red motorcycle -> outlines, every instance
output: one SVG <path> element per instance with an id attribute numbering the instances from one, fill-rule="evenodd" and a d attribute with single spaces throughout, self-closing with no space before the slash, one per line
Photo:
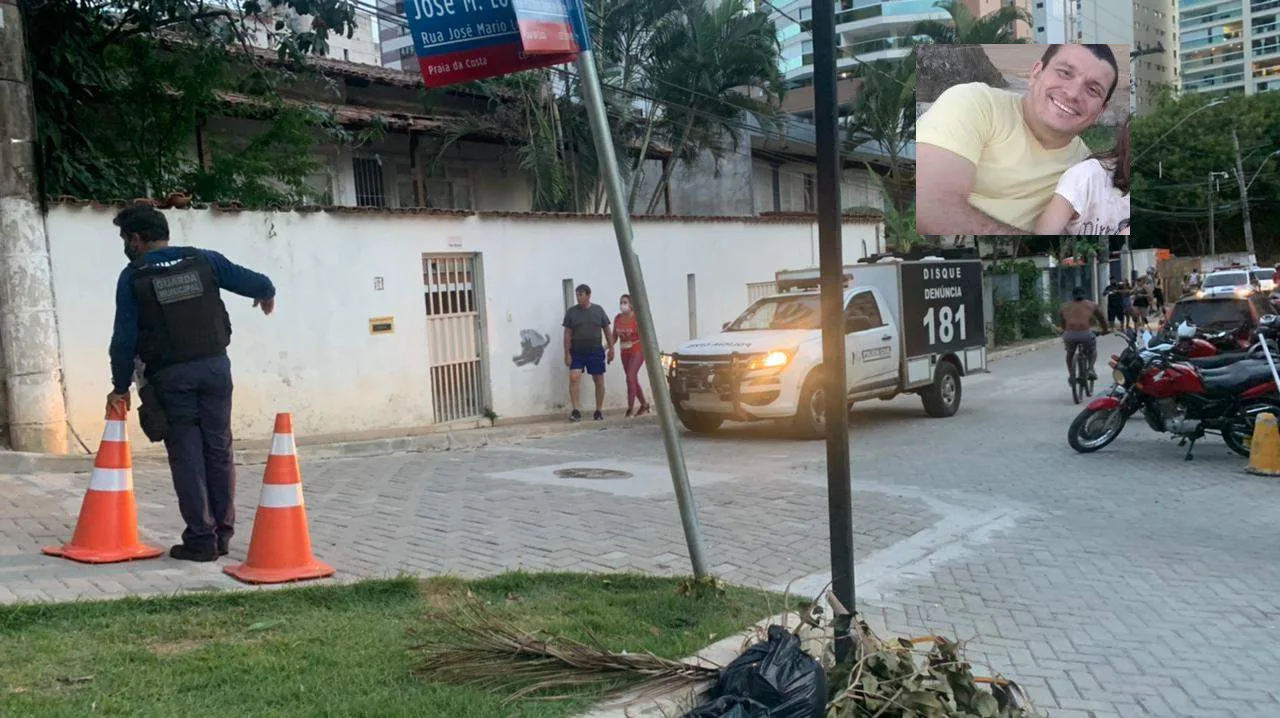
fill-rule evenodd
<path id="1" fill-rule="evenodd" d="M 1258 339 L 1263 359 L 1243 358 L 1217 368 L 1198 367 L 1174 357 L 1171 344 L 1142 349 L 1133 331 L 1124 334 L 1129 347 L 1111 361 L 1115 384 L 1107 394 L 1092 401 L 1072 423 L 1068 432 L 1068 443 L 1079 453 L 1092 453 L 1105 447 L 1118 437 L 1130 417 L 1140 410 L 1151 429 L 1182 439 L 1178 446 L 1188 445 L 1186 460 L 1191 460 L 1195 442 L 1207 434 L 1219 434 L 1234 452 L 1247 457 L 1256 417 L 1263 412 L 1280 413 L 1280 377 L 1264 337 L 1280 335 L 1280 317 L 1269 315 L 1259 327 Z"/>

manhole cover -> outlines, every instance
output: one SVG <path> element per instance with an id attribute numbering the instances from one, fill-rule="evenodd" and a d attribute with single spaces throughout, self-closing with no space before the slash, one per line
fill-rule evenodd
<path id="1" fill-rule="evenodd" d="M 556 470 L 554 473 L 558 478 L 575 479 L 620 479 L 633 478 L 633 474 L 625 471 L 609 469 L 595 468 L 569 468 Z"/>

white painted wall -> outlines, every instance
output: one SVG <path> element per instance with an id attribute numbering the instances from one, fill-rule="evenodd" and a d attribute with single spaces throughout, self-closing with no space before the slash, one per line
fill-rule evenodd
<path id="1" fill-rule="evenodd" d="M 297 433 L 314 435 L 412 427 L 432 423 L 421 257 L 427 252 L 480 252 L 483 260 L 492 407 L 503 418 L 567 411 L 567 382 L 562 349 L 563 279 L 591 284 L 596 302 L 614 316 L 618 296 L 626 290 L 611 224 L 606 219 L 357 213 L 226 212 L 167 210 L 174 243 L 216 249 L 234 261 L 269 275 L 279 290 L 275 314 L 267 318 L 251 307 L 251 301 L 223 292 L 233 324 L 231 354 L 236 382 L 234 432 L 244 438 L 267 438 L 275 412 L 293 411 Z M 688 338 L 687 274 L 696 274 L 699 333 L 714 332 L 746 307 L 748 282 L 771 280 L 776 270 L 817 265 L 816 231 L 810 222 L 763 222 L 745 219 L 713 222 L 636 221 L 636 241 L 663 349 Z M 125 261 L 108 210 L 55 205 L 47 216 L 67 400 L 73 428 L 89 443 L 101 435 L 103 399 L 110 389 L 107 349 L 112 328 L 114 285 Z M 528 327 L 552 338 L 540 363 L 516 367 L 511 359 L 520 353 L 520 331 Z M 860 258 L 863 242 L 874 247 L 875 225 L 844 224 L 845 260 Z M 625 385 L 619 364 L 609 367 L 607 408 L 617 412 L 625 403 Z M 394 334 L 370 336 L 369 318 L 394 316 Z M 375 292 L 374 277 L 384 277 L 384 290 Z"/>

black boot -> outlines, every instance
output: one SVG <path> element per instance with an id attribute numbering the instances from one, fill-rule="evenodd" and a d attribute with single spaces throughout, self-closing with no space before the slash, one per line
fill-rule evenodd
<path id="1" fill-rule="evenodd" d="M 178 544 L 171 547 L 169 554 L 173 559 L 200 562 L 208 562 L 216 560 L 218 555 L 215 548 L 203 549 L 199 549 L 188 546 L 184 544 Z"/>

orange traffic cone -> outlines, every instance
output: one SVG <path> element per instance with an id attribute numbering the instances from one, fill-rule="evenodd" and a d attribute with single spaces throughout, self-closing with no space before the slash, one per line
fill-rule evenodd
<path id="1" fill-rule="evenodd" d="M 327 577 L 335 574 L 335 569 L 316 560 L 312 553 L 290 413 L 277 413 L 271 451 L 267 461 L 259 506 L 255 519 L 246 561 L 242 564 L 224 567 L 224 572 L 242 581 L 250 583 L 278 583 Z"/>
<path id="2" fill-rule="evenodd" d="M 127 411 L 113 407 L 108 413 L 105 430 L 94 464 L 88 489 L 83 500 L 77 524 L 71 542 L 64 545 L 44 548 L 42 553 L 87 563 L 107 563 L 159 557 L 164 551 L 141 543 L 139 539 L 135 498 L 133 489 L 131 452 L 126 427 Z"/>

